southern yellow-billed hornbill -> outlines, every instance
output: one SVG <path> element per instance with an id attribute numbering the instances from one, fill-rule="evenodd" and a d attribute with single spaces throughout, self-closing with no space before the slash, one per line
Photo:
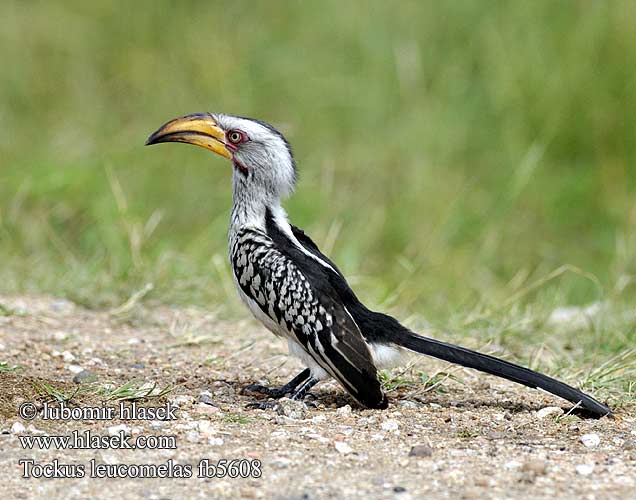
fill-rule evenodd
<path id="1" fill-rule="evenodd" d="M 293 192 L 296 180 L 296 167 L 289 144 L 275 128 L 261 121 L 223 114 L 199 113 L 175 119 L 165 124 L 149 137 L 147 145 L 165 142 L 183 142 L 204 147 L 230 160 L 233 165 L 233 202 L 229 233 L 229 254 L 235 282 L 240 296 L 255 316 L 273 333 L 287 339 L 290 353 L 298 356 L 307 368 L 286 385 L 278 389 L 251 386 L 273 397 L 280 397 L 288 393 L 295 399 L 302 399 L 310 388 L 325 378 L 334 377 L 353 398 L 368 408 L 386 408 L 388 403 L 378 379 L 378 369 L 394 364 L 405 351 L 414 351 L 485 372 L 534 388 L 539 388 L 577 404 L 591 416 L 610 415 L 610 409 L 586 394 L 566 384 L 526 368 L 483 354 L 416 334 L 403 326 L 393 317 L 369 310 L 358 299 L 337 267 L 304 232 L 289 223 L 280 201 Z"/>

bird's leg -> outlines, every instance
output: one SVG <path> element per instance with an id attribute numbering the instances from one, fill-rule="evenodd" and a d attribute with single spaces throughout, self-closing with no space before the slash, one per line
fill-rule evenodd
<path id="1" fill-rule="evenodd" d="M 311 388 L 317 384 L 318 380 L 310 376 L 300 387 L 293 392 L 290 399 L 293 400 L 302 400 Z"/>
<path id="2" fill-rule="evenodd" d="M 260 393 L 275 399 L 279 399 L 283 397 L 288 393 L 292 393 L 292 397 L 300 391 L 307 384 L 306 379 L 313 380 L 310 376 L 310 370 L 307 368 L 301 372 L 285 385 L 278 387 L 271 388 L 256 384 L 251 384 L 243 388 L 243 392 L 247 391 Z M 304 383 L 296 392 L 296 389 L 303 381 Z M 306 392 L 309 388 L 304 391 Z"/>
<path id="3" fill-rule="evenodd" d="M 301 401 L 307 394 L 312 387 L 319 382 L 315 378 L 305 374 L 305 372 L 309 372 L 309 368 L 294 377 L 294 380 L 282 387 L 286 387 L 293 382 L 295 382 L 294 388 L 299 384 L 296 379 L 307 378 L 296 390 L 291 393 L 290 399 L 293 401 Z M 261 410 L 272 410 L 277 408 L 279 404 L 272 401 L 257 401 L 246 406 L 249 408 L 255 408 Z M 285 389 L 285 393 L 281 397 L 291 391 Z M 267 389 L 271 391 L 273 389 Z"/>

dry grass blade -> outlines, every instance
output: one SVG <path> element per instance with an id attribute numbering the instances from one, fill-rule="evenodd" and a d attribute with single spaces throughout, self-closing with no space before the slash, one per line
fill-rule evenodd
<path id="1" fill-rule="evenodd" d="M 113 388 L 109 386 L 102 388 L 102 393 L 105 397 L 106 402 L 115 400 L 120 401 L 133 401 L 145 399 L 158 398 L 163 396 L 173 391 L 175 387 L 173 386 L 167 386 L 162 389 L 156 390 L 156 382 L 138 385 L 134 380 L 125 383 L 118 387 Z"/>
<path id="2" fill-rule="evenodd" d="M 141 289 L 132 294 L 128 300 L 119 306 L 109 311 L 109 314 L 113 316 L 119 316 L 124 315 L 130 312 L 149 292 L 153 290 L 154 286 L 152 283 L 148 283 Z"/>

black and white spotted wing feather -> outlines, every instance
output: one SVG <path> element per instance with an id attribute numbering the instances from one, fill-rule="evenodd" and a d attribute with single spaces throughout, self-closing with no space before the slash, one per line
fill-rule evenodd
<path id="1" fill-rule="evenodd" d="M 281 230 L 268 225 L 266 233 L 256 228 L 243 227 L 235 237 L 230 252 L 233 271 L 239 288 L 251 302 L 250 306 L 258 317 L 263 318 L 253 308 L 257 307 L 269 320 L 265 322 L 274 333 L 286 336 L 296 343 L 325 371 L 338 380 L 349 393 L 364 406 L 375 408 L 385 408 L 388 402 L 381 389 L 369 347 L 352 317 L 338 298 L 338 294 L 326 279 L 316 277 L 321 274 L 320 263 L 315 263 L 316 269 L 301 269 L 289 253 L 289 241 L 282 247 L 275 242 Z"/>

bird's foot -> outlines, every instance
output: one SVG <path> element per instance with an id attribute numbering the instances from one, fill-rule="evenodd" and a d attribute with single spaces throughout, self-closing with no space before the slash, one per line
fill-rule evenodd
<path id="1" fill-rule="evenodd" d="M 284 386 L 280 387 L 270 388 L 262 385 L 256 384 L 251 384 L 244 387 L 241 392 L 244 393 L 249 392 L 261 394 L 274 399 L 279 399 L 283 397 L 287 394 L 293 392 Z"/>
<path id="2" fill-rule="evenodd" d="M 255 402 L 247 403 L 246 408 L 250 409 L 271 410 L 276 409 L 278 405 L 278 403 L 274 401 L 268 401 L 260 402 L 259 401 Z"/>

